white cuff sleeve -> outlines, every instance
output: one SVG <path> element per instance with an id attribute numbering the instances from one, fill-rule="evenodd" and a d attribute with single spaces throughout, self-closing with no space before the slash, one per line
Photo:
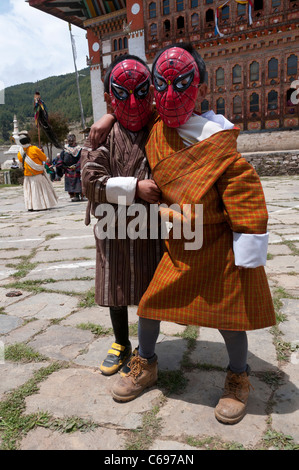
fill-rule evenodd
<path id="1" fill-rule="evenodd" d="M 266 265 L 269 233 L 261 234 L 249 234 L 239 233 L 233 232 L 233 248 L 235 259 L 235 266 L 241 266 L 247 268 L 253 268 Z"/>
<path id="2" fill-rule="evenodd" d="M 129 206 L 133 203 L 135 196 L 137 182 L 137 178 L 133 177 L 113 177 L 108 180 L 106 186 L 106 198 L 109 203 L 125 205 Z"/>

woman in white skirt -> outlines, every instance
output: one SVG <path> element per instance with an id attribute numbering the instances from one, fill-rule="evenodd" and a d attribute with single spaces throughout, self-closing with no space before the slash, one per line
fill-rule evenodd
<path id="1" fill-rule="evenodd" d="M 23 131 L 19 133 L 19 142 L 22 148 L 18 154 L 18 160 L 22 163 L 24 171 L 24 190 L 25 208 L 30 211 L 49 209 L 56 206 L 58 200 L 51 182 L 44 169 L 43 161 L 44 163 L 48 157 L 37 147 L 30 144 L 31 141 L 27 131 Z"/>

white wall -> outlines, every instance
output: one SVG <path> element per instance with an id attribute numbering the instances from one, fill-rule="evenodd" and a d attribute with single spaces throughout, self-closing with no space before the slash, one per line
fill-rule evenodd
<path id="1" fill-rule="evenodd" d="M 134 32 L 134 37 L 132 37 L 132 33 L 129 38 L 128 45 L 129 53 L 139 57 L 145 61 L 146 62 L 145 48 L 144 37 L 144 30 L 140 31 Z"/>
<path id="2" fill-rule="evenodd" d="M 101 118 L 107 112 L 106 104 L 104 100 L 104 88 L 103 83 L 101 77 L 101 72 L 100 67 L 96 68 L 91 68 L 90 72 L 91 86 L 92 94 L 93 112 L 94 122 Z"/>

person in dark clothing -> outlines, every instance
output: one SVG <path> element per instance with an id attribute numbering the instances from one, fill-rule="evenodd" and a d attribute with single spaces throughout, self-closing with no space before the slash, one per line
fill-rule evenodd
<path id="1" fill-rule="evenodd" d="M 58 177 L 65 176 L 65 189 L 69 194 L 72 202 L 76 202 L 82 200 L 86 200 L 82 194 L 81 177 L 81 167 L 80 163 L 81 151 L 81 146 L 77 145 L 76 138 L 74 134 L 70 134 L 67 139 L 67 143 L 65 147 L 58 158 L 56 165 L 56 172 Z"/>

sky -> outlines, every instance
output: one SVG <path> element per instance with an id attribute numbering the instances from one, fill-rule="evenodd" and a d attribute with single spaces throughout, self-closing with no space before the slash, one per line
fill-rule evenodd
<path id="1" fill-rule="evenodd" d="M 70 35 L 68 23 L 32 7 L 24 0 L 0 0 L 0 90 L 13 85 L 29 82 L 37 82 L 47 77 L 75 72 Z M 72 25 L 72 33 L 75 41 L 77 57 L 76 61 L 77 69 L 80 70 L 86 67 L 86 57 L 88 53 L 88 45 L 84 30 Z"/>

